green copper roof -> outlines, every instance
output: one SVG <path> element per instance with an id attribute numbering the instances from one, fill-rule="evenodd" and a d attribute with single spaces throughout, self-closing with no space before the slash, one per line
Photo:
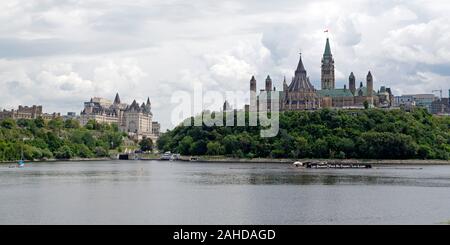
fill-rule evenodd
<path id="1" fill-rule="evenodd" d="M 324 53 L 324 56 L 331 56 L 332 54 L 331 55 L 331 50 L 329 42 L 329 38 L 327 38 L 326 41 L 326 45 Z"/>
<path id="2" fill-rule="evenodd" d="M 320 97 L 353 97 L 353 95 L 349 89 L 324 89 L 322 90 L 318 90 L 317 92 Z"/>
<path id="3" fill-rule="evenodd" d="M 363 87 L 361 88 L 357 88 L 355 92 L 355 96 L 357 96 L 360 94 L 360 90 L 362 92 L 362 96 L 367 96 L 367 87 Z M 375 96 L 379 94 L 375 91 L 374 91 L 371 93 Z"/>

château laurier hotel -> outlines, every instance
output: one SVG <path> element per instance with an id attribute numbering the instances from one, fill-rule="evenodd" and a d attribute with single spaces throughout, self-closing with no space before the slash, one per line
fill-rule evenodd
<path id="1" fill-rule="evenodd" d="M 104 98 L 94 97 L 89 101 L 84 103 L 84 107 L 80 117 L 80 122 L 83 126 L 87 124 L 89 120 L 94 120 L 101 123 L 106 123 L 110 124 L 113 123 L 118 125 L 120 130 L 138 139 L 142 139 L 144 137 L 150 138 L 155 142 L 160 133 L 160 124 L 153 120 L 153 115 L 151 111 L 151 105 L 149 97 L 146 103 L 138 104 L 135 99 L 131 105 L 121 102 L 118 92 L 113 102 Z"/>

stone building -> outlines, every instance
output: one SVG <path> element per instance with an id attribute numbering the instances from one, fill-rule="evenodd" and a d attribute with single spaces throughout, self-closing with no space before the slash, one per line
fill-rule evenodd
<path id="1" fill-rule="evenodd" d="M 394 98 L 391 89 L 381 86 L 378 92 L 374 91 L 374 80 L 371 72 L 369 71 L 366 77 L 366 87 L 361 81 L 358 88 L 356 85 L 356 77 L 352 71 L 349 77 L 348 88 L 345 84 L 343 88 L 335 88 L 335 62 L 331 50 L 330 41 L 327 37 L 324 53 L 321 62 L 321 90 L 316 90 L 310 81 L 303 63 L 301 55 L 298 64 L 297 68 L 290 84 L 288 85 L 285 77 L 283 83 L 283 90 L 278 92 L 274 86 L 272 90 L 272 79 L 268 75 L 265 82 L 265 88 L 259 92 L 276 92 L 279 96 L 280 110 L 285 110 L 289 111 L 296 110 L 313 110 L 321 108 L 363 108 L 366 101 L 370 107 L 377 107 L 388 108 L 393 106 Z M 256 80 L 253 75 L 250 81 L 250 96 L 251 102 L 260 96 L 256 95 Z M 269 95 L 267 101 L 271 100 Z M 250 104 L 249 108 L 253 108 Z M 270 106 L 267 107 L 270 111 Z"/>
<path id="2" fill-rule="evenodd" d="M 7 118 L 18 119 L 36 119 L 40 117 L 44 119 L 45 120 L 49 120 L 61 117 L 60 113 L 43 113 L 43 108 L 41 105 L 25 106 L 19 105 L 18 109 L 17 110 L 11 109 L 13 110 L 6 110 L 0 111 L 0 120 L 3 119 Z"/>
<path id="3" fill-rule="evenodd" d="M 335 77 L 334 60 L 331 52 L 331 48 L 329 43 L 329 39 L 327 37 L 326 42 L 326 44 L 324 53 L 322 58 L 321 75 L 321 88 L 324 89 L 334 89 L 335 87 Z"/>
<path id="4" fill-rule="evenodd" d="M 322 107 L 335 108 L 362 108 L 367 100 L 370 107 L 383 107 L 387 108 L 393 106 L 394 98 L 390 88 L 386 88 L 385 86 L 381 86 L 378 92 L 374 91 L 374 84 L 373 77 L 370 71 L 368 73 L 366 77 L 366 85 L 365 87 L 361 81 L 358 88 L 356 86 L 356 78 L 353 72 L 351 72 L 348 82 L 348 88 L 345 84 L 343 88 L 335 88 L 334 61 L 331 50 L 329 39 L 327 38 L 324 52 L 322 60 L 322 67 L 321 72 L 322 76 L 321 83 L 321 90 L 316 91 L 321 99 Z"/>
<path id="5" fill-rule="evenodd" d="M 96 97 L 92 98 L 89 102 L 84 102 L 84 108 L 80 116 L 80 122 L 83 126 L 87 124 L 89 120 L 94 120 L 100 123 L 117 124 L 121 131 L 126 132 L 130 135 L 140 139 L 144 137 L 148 137 L 156 140 L 159 135 L 159 123 L 153 121 L 153 115 L 151 111 L 151 105 L 149 97 L 146 103 L 138 104 L 135 99 L 130 105 L 121 102 L 118 92 L 113 102 L 107 99 Z"/>
<path id="6" fill-rule="evenodd" d="M 291 83 L 287 86 L 286 79 L 284 79 L 283 84 L 283 93 L 281 106 L 281 110 L 312 110 L 320 108 L 320 99 L 317 94 L 316 90 L 310 81 L 300 55 L 299 63 L 295 72 L 295 75 L 292 79 Z"/>

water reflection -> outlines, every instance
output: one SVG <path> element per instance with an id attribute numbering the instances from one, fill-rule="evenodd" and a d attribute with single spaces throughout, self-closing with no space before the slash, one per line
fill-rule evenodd
<path id="1" fill-rule="evenodd" d="M 434 224 L 450 219 L 450 188 L 450 166 L 429 166 L 416 168 L 400 167 L 376 168 L 372 169 L 322 170 L 298 169 L 286 164 L 197 163 L 137 161 L 41 163 L 21 169 L 11 169 L 0 166 L 0 224 L 423 224 Z"/>
<path id="2" fill-rule="evenodd" d="M 240 171 L 224 171 L 219 173 L 214 171 L 197 172 L 193 173 L 188 177 L 183 179 L 184 182 L 211 185 L 241 185 L 245 184 L 256 185 L 397 185 L 412 186 L 435 187 L 450 187 L 450 177 L 436 177 L 428 178 L 425 176 L 421 177 L 412 175 L 397 175 L 394 173 L 412 169 L 395 168 L 389 169 L 380 173 L 375 170 L 302 170 L 286 168 L 290 171 L 249 171 L 249 168 L 241 168 Z M 390 176 L 384 172 L 390 171 Z M 231 170 L 238 170 L 236 167 Z M 416 170 L 421 170 L 421 168 L 417 168 Z M 278 170 L 281 168 L 273 168 Z"/>

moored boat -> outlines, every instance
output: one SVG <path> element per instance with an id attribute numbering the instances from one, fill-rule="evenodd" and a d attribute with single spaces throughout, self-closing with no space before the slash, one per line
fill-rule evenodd
<path id="1" fill-rule="evenodd" d="M 161 154 L 160 160 L 171 160 L 172 156 L 171 152 L 169 151 L 167 152 L 165 152 L 162 156 Z"/>

